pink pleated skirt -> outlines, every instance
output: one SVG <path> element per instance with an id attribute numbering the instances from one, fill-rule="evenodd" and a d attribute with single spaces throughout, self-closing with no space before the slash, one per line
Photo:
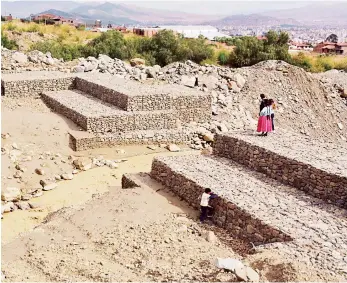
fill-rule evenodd
<path id="1" fill-rule="evenodd" d="M 266 116 L 260 116 L 258 120 L 257 131 L 258 132 L 271 132 L 272 130 L 272 123 L 271 118 L 269 118 Z"/>

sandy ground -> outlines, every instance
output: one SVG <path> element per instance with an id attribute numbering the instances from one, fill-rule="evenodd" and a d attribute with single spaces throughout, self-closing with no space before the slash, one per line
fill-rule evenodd
<path id="1" fill-rule="evenodd" d="M 199 154 L 199 152 L 185 149 L 178 153 L 172 153 L 160 147 L 154 151 L 144 146 L 137 146 L 102 149 L 75 153 L 68 146 L 68 130 L 78 128 L 63 117 L 51 112 L 39 99 L 12 100 L 7 98 L 2 98 L 2 133 L 9 133 L 10 137 L 2 140 L 2 146 L 5 150 L 2 156 L 2 186 L 20 186 L 23 191 L 33 191 L 39 184 L 39 180 L 58 173 L 71 172 L 72 168 L 68 160 L 69 155 L 93 157 L 101 155 L 108 159 L 127 159 L 116 169 L 101 167 L 82 172 L 74 176 L 73 180 L 59 182 L 57 188 L 29 201 L 38 204 L 38 208 L 29 210 L 18 210 L 5 214 L 2 220 L 2 270 L 9 281 L 141 281 L 179 280 L 198 281 L 236 281 L 234 274 L 221 272 L 215 268 L 213 263 L 216 257 L 227 257 L 238 258 L 258 269 L 262 280 L 277 281 L 302 280 L 316 280 L 315 274 L 300 273 L 294 263 L 288 263 L 285 259 L 276 257 L 276 253 L 266 252 L 247 256 L 248 246 L 232 238 L 224 232 L 208 225 L 197 224 L 197 212 L 192 210 L 164 188 L 143 176 L 145 185 L 141 188 L 125 190 L 120 189 L 122 173 L 149 172 L 154 155 Z M 31 157 L 31 159 L 21 163 L 27 169 L 20 179 L 13 178 L 15 164 L 11 158 L 13 151 L 21 158 Z M 220 240 L 207 242 L 205 235 L 208 230 L 213 230 Z M 34 172 L 37 167 L 45 169 L 45 176 L 39 176 Z"/>

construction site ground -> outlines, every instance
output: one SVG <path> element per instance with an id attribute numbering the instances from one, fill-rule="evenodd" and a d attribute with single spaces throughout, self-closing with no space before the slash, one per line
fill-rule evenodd
<path id="1" fill-rule="evenodd" d="M 49 151 L 51 155 L 59 154 L 60 158 L 67 158 L 72 154 L 76 156 L 103 156 L 110 159 L 127 159 L 116 169 L 101 167 L 92 169 L 74 176 L 73 180 L 61 181 L 57 189 L 47 192 L 31 201 L 37 204 L 37 208 L 30 210 L 18 210 L 5 214 L 2 220 L 2 270 L 8 281 L 147 281 L 237 281 L 235 275 L 216 268 L 213 261 L 218 257 L 224 258 L 229 257 L 239 259 L 251 266 L 259 272 L 261 281 L 335 281 L 328 270 L 322 270 L 318 273 L 308 265 L 286 259 L 284 255 L 271 249 L 256 252 L 249 244 L 233 238 L 222 230 L 207 224 L 202 225 L 197 221 L 198 213 L 163 187 L 146 176 L 141 174 L 144 187 L 132 189 L 120 189 L 122 173 L 150 172 L 153 156 L 161 155 L 200 154 L 182 146 L 182 151 L 177 153 L 170 152 L 160 146 L 153 150 L 143 146 L 119 147 L 74 153 L 68 146 L 68 129 L 79 130 L 74 124 L 65 118 L 50 111 L 40 99 L 23 99 L 19 100 L 2 98 L 2 132 L 11 134 L 9 138 L 2 141 L 2 146 L 10 146 L 14 143 L 23 153 L 32 157 L 26 164 L 27 168 L 21 186 L 34 187 L 42 177 L 32 173 L 42 162 L 46 162 L 46 174 L 62 173 L 69 169 L 67 165 L 48 158 L 39 159 Z M 20 186 L 14 178 L 9 178 L 13 173 L 13 165 L 8 155 L 2 155 L 2 186 Z M 205 236 L 211 229 L 219 239 L 215 241 L 208 241 Z"/>

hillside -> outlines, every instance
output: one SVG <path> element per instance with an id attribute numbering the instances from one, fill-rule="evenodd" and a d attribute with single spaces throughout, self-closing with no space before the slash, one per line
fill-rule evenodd
<path id="1" fill-rule="evenodd" d="M 229 16 L 219 20 L 210 22 L 209 24 L 216 26 L 265 26 L 269 26 L 290 25 L 294 25 L 298 26 L 303 24 L 293 19 L 288 18 L 280 19 L 274 17 L 266 16 L 258 14 L 252 14 L 250 15 L 237 15 Z"/>
<path id="2" fill-rule="evenodd" d="M 347 22 L 347 3 L 343 1 L 337 2 L 322 2 L 311 4 L 307 6 L 298 8 L 283 10 L 279 10 L 262 13 L 262 15 L 266 16 L 275 17 L 280 19 L 291 18 L 295 20 L 304 22 L 304 23 L 309 25 L 318 24 L 324 24 L 339 25 L 346 26 Z"/>

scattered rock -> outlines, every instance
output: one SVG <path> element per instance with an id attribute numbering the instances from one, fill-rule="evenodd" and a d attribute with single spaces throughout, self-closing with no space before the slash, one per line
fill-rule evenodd
<path id="1" fill-rule="evenodd" d="M 50 183 L 46 181 L 42 180 L 41 179 L 40 183 L 42 187 L 42 189 L 43 191 L 47 191 L 55 189 L 57 186 L 57 184 L 55 183 Z"/>
<path id="2" fill-rule="evenodd" d="M 248 280 L 246 268 L 245 266 L 239 266 L 235 267 L 235 268 L 234 272 L 237 278 L 242 281 L 246 281 Z"/>
<path id="3" fill-rule="evenodd" d="M 71 173 L 66 173 L 61 175 L 61 179 L 66 180 L 72 180 L 73 178 L 73 174 Z"/>
<path id="4" fill-rule="evenodd" d="M 113 169 L 117 169 L 118 168 L 118 164 L 116 162 L 112 162 L 108 165 L 109 167 L 109 168 Z"/>
<path id="5" fill-rule="evenodd" d="M 2 212 L 3 213 L 7 213 L 12 211 L 15 210 L 15 206 L 13 202 L 8 202 L 6 203 L 1 206 Z"/>
<path id="6" fill-rule="evenodd" d="M 208 242 L 215 243 L 219 240 L 218 239 L 215 235 L 213 231 L 208 231 L 206 234 L 205 238 Z"/>
<path id="7" fill-rule="evenodd" d="M 30 209 L 30 204 L 29 206 L 28 202 L 25 202 L 24 201 L 16 203 L 16 205 L 18 208 L 18 209 L 22 210 L 26 210 Z"/>
<path id="8" fill-rule="evenodd" d="M 45 174 L 44 170 L 40 168 L 36 168 L 35 171 L 38 175 L 44 175 Z"/>
<path id="9" fill-rule="evenodd" d="M 15 52 L 12 56 L 12 58 L 15 62 L 20 63 L 26 63 L 28 62 L 28 58 L 27 55 L 24 54 L 20 52 Z"/>
<path id="10" fill-rule="evenodd" d="M 207 142 L 213 142 L 214 140 L 214 135 L 211 133 L 207 133 L 203 135 L 203 140 Z"/>
<path id="11" fill-rule="evenodd" d="M 79 158 L 73 161 L 74 166 L 75 164 L 76 169 L 78 169 L 84 171 L 88 170 L 92 168 L 92 160 L 88 158 Z"/>
<path id="12" fill-rule="evenodd" d="M 1 195 L 1 200 L 6 201 L 11 201 L 9 202 L 15 201 L 19 201 L 21 198 L 21 191 L 19 188 L 13 187 L 5 187 L 7 188 L 2 188 Z"/>
<path id="13" fill-rule="evenodd" d="M 62 179 L 61 176 L 62 175 L 54 175 L 54 179 L 58 181 L 60 181 Z"/>
<path id="14" fill-rule="evenodd" d="M 150 145 L 146 147 L 150 149 L 152 150 L 156 150 L 158 148 L 154 145 Z"/>
<path id="15" fill-rule="evenodd" d="M 19 148 L 17 144 L 15 143 L 13 143 L 12 146 L 13 149 L 18 150 L 19 150 Z"/>
<path id="16" fill-rule="evenodd" d="M 3 134 L 1 134 L 2 139 L 7 139 L 11 136 L 7 133 Z"/>
<path id="17" fill-rule="evenodd" d="M 253 282 L 259 282 L 260 278 L 258 273 L 250 267 L 248 265 L 246 268 L 246 273 L 248 281 Z"/>
<path id="18" fill-rule="evenodd" d="M 167 149 L 172 152 L 179 152 L 180 150 L 180 149 L 177 145 L 173 144 L 171 144 L 167 146 Z"/>

